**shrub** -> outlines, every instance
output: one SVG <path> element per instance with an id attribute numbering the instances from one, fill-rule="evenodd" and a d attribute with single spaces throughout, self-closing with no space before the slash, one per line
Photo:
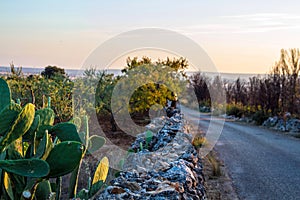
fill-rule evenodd
<path id="1" fill-rule="evenodd" d="M 229 104 L 228 106 L 227 104 L 226 114 L 230 116 L 241 117 L 245 114 L 245 111 L 242 105 L 236 104 Z"/>
<path id="2" fill-rule="evenodd" d="M 269 115 L 264 111 L 263 110 L 259 110 L 255 112 L 252 118 L 255 122 L 257 125 L 262 125 L 264 121 L 268 119 Z"/>

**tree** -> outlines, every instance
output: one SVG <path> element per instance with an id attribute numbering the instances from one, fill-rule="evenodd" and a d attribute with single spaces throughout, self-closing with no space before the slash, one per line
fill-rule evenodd
<path id="1" fill-rule="evenodd" d="M 281 108 L 282 112 L 298 113 L 299 111 L 295 109 L 295 105 L 297 101 L 297 83 L 299 78 L 300 64 L 300 53 L 299 49 L 292 49 L 286 50 L 282 49 L 281 52 L 279 61 L 275 63 L 272 69 L 270 74 L 271 74 L 273 79 L 276 83 L 276 88 L 274 92 L 278 92 L 279 84 L 280 86 L 280 90 L 279 99 L 280 105 L 277 106 Z M 277 98 L 278 94 L 275 94 L 276 98 Z"/>
<path id="2" fill-rule="evenodd" d="M 199 105 L 208 106 L 210 106 L 211 102 L 211 99 L 209 91 L 208 86 L 210 83 L 210 79 L 207 77 L 202 73 L 198 72 L 199 73 L 193 74 L 190 78 L 190 83 L 193 91 L 195 92 L 198 102 Z"/>
<path id="3" fill-rule="evenodd" d="M 56 77 L 66 78 L 66 74 L 64 69 L 62 68 L 60 68 L 56 66 L 49 66 L 45 67 L 44 71 L 42 71 L 41 75 L 45 77 L 50 79 Z"/>
<path id="4" fill-rule="evenodd" d="M 137 81 L 138 78 L 142 85 L 140 87 L 136 88 L 130 99 L 129 104 L 130 114 L 148 112 L 153 105 L 158 104 L 165 107 L 166 100 L 171 98 L 171 92 L 180 93 L 184 86 L 180 84 L 186 84 L 187 82 L 180 80 L 186 76 L 184 71 L 188 66 L 187 60 L 183 58 L 175 59 L 175 57 L 172 61 L 169 57 L 165 60 L 159 60 L 153 63 L 150 58 L 144 57 L 139 61 L 136 56 L 134 59 L 128 58 L 127 61 L 127 67 L 121 71 L 126 74 L 123 76 L 130 76 L 131 81 Z M 160 82 L 155 82 L 147 81 L 152 78 L 155 80 L 160 80 Z M 128 86 L 131 87 L 130 83 Z"/>

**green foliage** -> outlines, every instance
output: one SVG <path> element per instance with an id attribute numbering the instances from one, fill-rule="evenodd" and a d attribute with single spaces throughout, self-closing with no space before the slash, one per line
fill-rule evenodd
<path id="1" fill-rule="evenodd" d="M 262 125 L 264 121 L 268 119 L 269 115 L 264 111 L 263 110 L 259 110 L 255 112 L 252 118 L 255 122 L 257 125 Z"/>
<path id="2" fill-rule="evenodd" d="M 143 143 L 142 142 L 138 143 L 140 144 L 140 151 L 143 151 L 144 147 L 143 149 Z"/>
<path id="3" fill-rule="evenodd" d="M 152 140 L 153 136 L 153 132 L 149 130 L 147 130 L 146 133 L 146 139 L 145 137 L 146 145 L 147 150 L 149 147 L 149 145 Z"/>
<path id="4" fill-rule="evenodd" d="M 227 104 L 226 113 L 227 115 L 232 116 L 239 117 L 239 118 L 243 116 L 245 114 L 245 110 L 243 106 L 240 104 Z"/>
<path id="5" fill-rule="evenodd" d="M 74 83 L 67 78 L 61 78 L 49 79 L 42 76 L 37 75 L 33 75 L 26 77 L 22 76 L 20 77 L 16 77 L 11 75 L 7 77 L 7 82 L 11 88 L 12 98 L 16 99 L 20 98 L 22 104 L 33 103 L 36 107 L 38 109 L 44 108 L 50 105 L 48 105 L 47 98 L 51 98 L 51 106 L 55 113 L 56 117 L 61 121 L 68 121 L 72 116 L 72 100 L 71 96 Z"/>
<path id="6" fill-rule="evenodd" d="M 136 88 L 129 101 L 129 112 L 131 113 L 148 111 L 153 105 L 158 104 L 164 106 L 166 105 L 166 100 L 168 99 L 172 100 L 172 92 L 179 94 L 183 91 L 186 86 L 186 82 L 182 79 L 186 77 L 184 70 L 188 67 L 187 61 L 183 58 L 171 60 L 168 58 L 164 61 L 160 60 L 156 62 L 152 62 L 150 58 L 144 57 L 139 61 L 136 57 L 132 59 L 128 58 L 127 63 L 127 67 L 121 71 L 125 73 L 124 77 L 129 77 L 129 81 L 126 84 L 123 90 L 125 90 L 132 87 L 138 83 L 141 87 Z M 152 80 L 160 81 L 158 82 L 160 83 L 151 81 Z"/>
<path id="7" fill-rule="evenodd" d="M 35 106 L 29 102 L 22 107 L 9 99 L 9 101 L 0 101 L 0 105 L 3 109 L 0 112 L 0 147 L 1 151 L 0 156 L 0 197 L 6 199 L 52 199 L 55 195 L 57 200 L 60 198 L 61 186 L 61 176 L 72 172 L 76 174 L 76 181 L 79 170 L 80 163 L 89 143 L 93 143 L 93 149 L 99 148 L 104 144 L 105 140 L 96 136 L 92 139 L 85 135 L 86 141 L 81 141 L 75 125 L 71 123 L 59 123 L 53 126 L 55 116 L 53 111 L 50 107 L 50 101 L 48 98 L 48 107 L 35 111 Z M 6 98 L 7 94 L 4 92 L 0 94 L 1 100 Z M 56 183 L 50 182 L 49 178 L 56 178 Z M 54 143 L 51 138 L 55 135 L 57 136 Z M 5 85 L 1 79 L 1 85 Z M 71 190 L 76 189 L 77 185 L 76 185 Z M 93 187 L 93 195 L 96 191 Z M 55 187 L 50 187 L 52 183 Z M 49 193 L 53 196 L 50 198 Z"/>
<path id="8" fill-rule="evenodd" d="M 47 78 L 63 77 L 63 79 L 66 75 L 65 70 L 61 68 L 54 66 L 48 66 L 43 70 L 45 71 L 42 71 L 41 75 Z"/>

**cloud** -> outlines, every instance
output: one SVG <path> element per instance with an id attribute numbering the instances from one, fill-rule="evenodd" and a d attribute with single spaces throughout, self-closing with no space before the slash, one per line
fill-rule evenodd
<path id="1" fill-rule="evenodd" d="M 226 33 L 230 34 L 253 33 L 267 32 L 285 30 L 295 30 L 300 29 L 300 15 L 289 14 L 285 13 L 255 13 L 257 14 L 242 15 L 222 16 L 215 18 L 208 23 L 199 24 L 190 26 L 183 27 L 180 29 L 189 34 L 222 34 Z"/>

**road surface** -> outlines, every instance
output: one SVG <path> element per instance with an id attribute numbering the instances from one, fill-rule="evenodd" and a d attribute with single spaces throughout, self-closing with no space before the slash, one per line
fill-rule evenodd
<path id="1" fill-rule="evenodd" d="M 233 181 L 233 185 L 236 190 L 237 194 L 240 199 L 260 200 L 275 199 L 286 200 L 300 199 L 300 139 L 295 138 L 267 129 L 259 127 L 231 122 L 226 121 L 219 139 L 215 146 L 215 150 L 219 153 L 220 157 L 223 161 Z M 211 120 L 211 116 L 200 114 L 200 127 L 206 131 Z M 192 119 L 199 118 L 199 114 L 186 108 L 183 108 L 186 118 Z"/>

